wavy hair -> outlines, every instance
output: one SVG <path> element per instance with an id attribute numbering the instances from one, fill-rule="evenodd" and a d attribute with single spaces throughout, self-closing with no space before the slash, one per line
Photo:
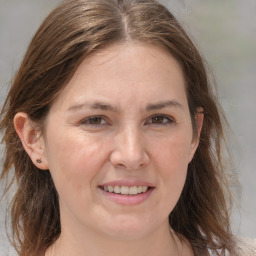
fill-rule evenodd
<path id="1" fill-rule="evenodd" d="M 186 90 L 192 122 L 195 131 L 195 113 L 198 108 L 202 108 L 205 116 L 199 146 L 195 155 L 188 167 L 188 173 L 184 188 L 178 203 L 170 214 L 169 221 L 170 225 L 174 231 L 189 240 L 196 255 L 210 255 L 209 249 L 217 255 L 237 255 L 235 241 L 230 228 L 230 209 L 231 197 L 227 172 L 222 160 L 222 148 L 225 137 L 223 131 L 223 115 L 216 98 L 213 93 L 212 86 L 206 70 L 206 66 L 197 49 L 177 20 L 163 5 L 153 0 L 69 0 L 62 3 L 46 18 L 32 40 L 16 75 L 1 111 L 1 117 L 0 130 L 3 135 L 2 141 L 5 145 L 5 153 L 1 179 L 3 180 L 10 175 L 12 166 L 15 173 L 11 182 L 6 184 L 6 192 L 13 184 L 16 190 L 11 205 L 12 243 L 20 256 L 36 256 L 43 255 L 45 251 L 59 236 L 61 232 L 58 195 L 49 172 L 40 170 L 34 165 L 24 149 L 21 142 L 14 129 L 13 120 L 16 113 L 21 112 L 27 113 L 32 121 L 38 124 L 39 129 L 43 130 L 44 121 L 53 102 L 71 78 L 80 63 L 89 55 L 96 51 L 116 42 L 137 41 L 160 46 L 166 49 L 176 58 L 183 70 L 186 83 Z"/>

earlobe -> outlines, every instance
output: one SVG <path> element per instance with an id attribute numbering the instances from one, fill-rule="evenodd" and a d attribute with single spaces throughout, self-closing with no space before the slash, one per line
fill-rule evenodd
<path id="1" fill-rule="evenodd" d="M 189 157 L 189 161 L 190 163 L 198 147 L 200 140 L 200 136 L 203 125 L 204 115 L 203 110 L 202 108 L 198 108 L 195 117 L 196 125 L 196 129 L 197 129 L 192 141 L 191 147 L 191 151 Z"/>
<path id="2" fill-rule="evenodd" d="M 37 167 L 44 170 L 48 169 L 48 164 L 45 152 L 45 149 L 44 140 L 40 132 L 32 122 L 27 114 L 22 112 L 20 112 L 15 115 L 14 120 L 13 119 L 15 129 L 22 143 L 25 150 L 30 157 L 32 161 L 35 165 Z"/>

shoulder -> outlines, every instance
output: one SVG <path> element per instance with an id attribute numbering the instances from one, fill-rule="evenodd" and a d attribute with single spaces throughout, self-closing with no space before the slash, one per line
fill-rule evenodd
<path id="1" fill-rule="evenodd" d="M 256 239 L 246 238 L 239 238 L 241 239 L 237 239 L 237 244 L 239 255 L 244 256 L 256 256 Z"/>
<path id="2" fill-rule="evenodd" d="M 234 242 L 236 243 L 234 244 L 235 250 L 235 255 L 240 256 L 256 256 L 256 239 L 246 238 L 236 238 Z M 210 249 L 209 251 L 209 255 L 211 256 L 215 256 L 216 254 L 217 253 L 213 253 Z M 234 256 L 228 252 L 224 254 L 225 256 Z"/>

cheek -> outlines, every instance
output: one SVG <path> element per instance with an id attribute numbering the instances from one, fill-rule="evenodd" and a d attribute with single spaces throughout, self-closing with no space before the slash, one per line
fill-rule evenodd
<path id="1" fill-rule="evenodd" d="M 183 189 L 187 174 L 188 160 L 190 152 L 190 147 L 191 145 L 189 136 L 184 134 L 178 134 L 180 135 L 171 136 L 160 143 L 156 144 L 154 150 L 155 154 L 154 158 L 157 172 L 160 177 L 160 182 L 161 192 L 161 196 L 163 199 L 163 207 L 167 208 L 167 213 L 169 214 L 175 206 L 178 200 Z"/>
<path id="2" fill-rule="evenodd" d="M 79 132 L 60 132 L 54 136 L 48 136 L 47 157 L 50 170 L 58 192 L 71 190 L 74 192 L 84 193 L 84 189 L 89 190 L 93 184 L 94 178 L 104 163 L 106 156 L 102 140 L 97 141 L 93 136 L 86 136 Z"/>
<path id="3" fill-rule="evenodd" d="M 188 165 L 190 153 L 191 151 L 191 139 L 189 135 L 189 134 L 180 133 L 175 135 L 167 136 L 160 141 L 156 143 L 154 143 L 154 147 L 152 147 L 154 150 L 154 159 L 158 159 L 156 160 L 163 165 L 165 170 L 168 172 L 168 170 L 173 170 L 177 169 L 177 171 L 185 169 L 181 167 L 185 167 Z"/>

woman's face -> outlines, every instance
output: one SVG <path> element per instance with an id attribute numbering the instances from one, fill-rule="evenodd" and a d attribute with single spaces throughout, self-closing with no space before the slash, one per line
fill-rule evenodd
<path id="1" fill-rule="evenodd" d="M 151 45 L 136 43 L 114 44 L 85 59 L 78 68 L 72 79 L 59 96 L 53 105 L 46 120 L 45 149 L 45 160 L 51 173 L 59 195 L 62 230 L 76 231 L 81 229 L 107 235 L 116 236 L 126 239 L 142 237 L 159 228 L 168 226 L 168 216 L 175 206 L 181 194 L 186 177 L 188 164 L 192 158 L 197 146 L 197 140 L 193 139 L 192 128 L 182 71 L 176 60 L 163 49 Z"/>

